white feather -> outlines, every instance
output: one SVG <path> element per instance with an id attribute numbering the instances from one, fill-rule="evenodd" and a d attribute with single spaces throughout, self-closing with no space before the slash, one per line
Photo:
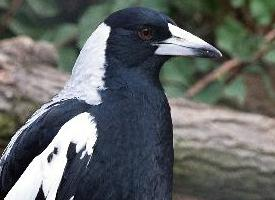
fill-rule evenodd
<path id="1" fill-rule="evenodd" d="M 34 158 L 27 168 L 9 192 L 5 198 L 5 200 L 21 200 L 23 196 L 25 200 L 34 200 L 38 192 L 40 187 L 42 186 L 43 192 L 47 200 L 55 200 L 57 191 L 62 178 L 67 161 L 67 153 L 70 143 L 76 144 L 76 153 L 83 149 L 87 154 L 91 156 L 93 152 L 93 148 L 97 138 L 97 133 L 96 124 L 94 121 L 92 116 L 88 113 L 83 113 L 76 116 L 62 126 L 58 133 L 53 140 L 49 145 L 41 154 Z M 48 157 L 53 151 L 55 147 L 58 149 L 57 153 L 53 155 L 52 160 L 48 163 Z"/>
<path id="2" fill-rule="evenodd" d="M 57 97 L 58 99 L 62 98 L 63 99 L 74 97 L 85 100 L 88 103 L 92 105 L 97 105 L 101 103 L 101 98 L 98 91 L 100 90 L 104 90 L 105 88 L 103 79 L 105 74 L 105 64 L 106 66 L 105 52 L 111 28 L 104 23 L 101 23 L 98 27 L 92 34 L 87 41 L 82 49 L 73 69 L 71 78 L 66 85 L 63 91 L 61 91 Z"/>

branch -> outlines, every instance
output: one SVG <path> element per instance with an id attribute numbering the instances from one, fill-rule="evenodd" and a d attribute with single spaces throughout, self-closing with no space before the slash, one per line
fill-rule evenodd
<path id="1" fill-rule="evenodd" d="M 219 67 L 215 70 L 208 74 L 204 77 L 198 81 L 192 86 L 188 89 L 185 95 L 187 98 L 191 98 L 197 94 L 210 84 L 231 71 L 236 70 L 240 70 L 250 64 L 260 60 L 269 50 L 270 48 L 270 43 L 274 41 L 275 39 L 275 29 L 273 29 L 265 35 L 264 40 L 265 38 L 265 44 L 261 47 L 259 49 L 254 55 L 252 60 L 250 62 L 240 61 L 242 60 L 236 58 L 229 60 L 225 62 Z M 233 77 L 229 78 L 232 79 L 232 78 Z"/>

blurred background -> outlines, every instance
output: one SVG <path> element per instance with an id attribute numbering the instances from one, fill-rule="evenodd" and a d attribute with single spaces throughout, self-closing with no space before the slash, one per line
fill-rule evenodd
<path id="1" fill-rule="evenodd" d="M 143 6 L 150 7 L 163 12 L 170 16 L 182 28 L 202 38 L 222 51 L 223 59 L 213 60 L 198 58 L 179 58 L 170 60 L 163 68 L 161 74 L 161 80 L 169 97 L 183 97 L 192 101 L 225 107 L 238 111 L 259 114 L 270 119 L 275 117 L 275 19 L 275 0 L 226 0 L 222 1 L 216 0 L 121 0 L 4 0 L 0 0 L 0 41 L 24 35 L 29 37 L 36 41 L 47 41 L 56 48 L 57 55 L 55 67 L 62 72 L 70 72 L 81 48 L 88 37 L 101 21 L 111 13 L 119 9 L 132 6 Z M 0 137 L 4 146 L 16 129 L 21 126 L 27 116 L 40 105 L 43 101 L 36 103 L 30 111 L 24 111 L 24 117 L 3 115 L 4 111 L 0 114 Z M 260 196 L 251 196 L 243 199 L 275 199 L 275 197 L 264 198 Z M 199 195 L 207 199 L 222 199 L 215 197 Z M 0 70 L 0 83 L 3 77 Z"/>
<path id="2" fill-rule="evenodd" d="M 164 12 L 173 18 L 179 26 L 197 35 L 221 49 L 224 55 L 224 59 L 218 60 L 183 58 L 171 60 L 162 70 L 161 79 L 169 96 L 174 97 L 186 96 L 195 100 L 211 104 L 221 104 L 238 109 L 266 114 L 270 116 L 275 116 L 275 97 L 274 82 L 275 72 L 274 68 L 275 60 L 275 49 L 271 42 L 273 40 L 275 16 L 275 1 L 265 0 L 229 0 L 225 1 L 211 0 L 206 1 L 200 0 L 117 0 L 111 1 L 93 0 L 0 0 L 0 15 L 1 19 L 0 30 L 0 39 L 14 37 L 18 35 L 26 35 L 36 40 L 44 40 L 53 43 L 58 50 L 58 69 L 70 72 L 77 56 L 86 39 L 101 21 L 112 12 L 125 7 L 134 6 L 147 6 Z M 230 63 L 219 72 L 212 72 L 230 59 L 238 59 L 240 63 Z M 212 73 L 212 77 L 205 80 L 205 76 Z"/>

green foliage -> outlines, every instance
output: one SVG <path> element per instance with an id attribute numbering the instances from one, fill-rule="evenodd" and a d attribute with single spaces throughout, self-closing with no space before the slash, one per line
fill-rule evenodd
<path id="1" fill-rule="evenodd" d="M 125 8 L 133 6 L 142 6 L 156 9 L 164 12 L 167 11 L 167 1 L 165 0 L 146 0 L 117 0 L 113 2 L 112 8 L 111 12 L 116 11 Z"/>
<path id="2" fill-rule="evenodd" d="M 245 0 L 231 0 L 231 3 L 234 8 L 240 8 L 245 5 Z"/>
<path id="3" fill-rule="evenodd" d="M 74 63 L 76 58 L 78 54 L 77 50 L 73 48 L 67 47 L 62 48 L 58 49 L 59 56 L 58 63 L 60 69 L 63 70 L 67 71 L 71 71 L 72 67 L 72 63 Z"/>
<path id="4" fill-rule="evenodd" d="M 211 104 L 219 103 L 217 102 L 224 96 L 222 95 L 224 86 L 223 82 L 219 81 L 215 81 L 217 82 L 212 83 L 198 94 L 194 97 L 195 100 L 200 101 Z"/>
<path id="5" fill-rule="evenodd" d="M 80 32 L 79 34 L 78 43 L 79 47 L 82 47 L 90 34 L 91 36 L 92 31 L 96 29 L 96 28 L 104 19 L 108 14 L 111 8 L 111 6 L 109 3 L 105 3 L 103 4 L 92 6 L 85 11 L 85 12 L 80 19 L 78 26 Z"/>
<path id="6" fill-rule="evenodd" d="M 77 37 L 78 35 L 78 29 L 77 25 L 70 23 L 65 23 L 59 26 L 51 27 L 53 28 L 46 31 L 42 34 L 40 39 L 49 41 L 53 43 L 57 46 L 60 46 L 68 41 L 69 41 Z"/>
<path id="7" fill-rule="evenodd" d="M 193 80 L 193 74 L 194 74 L 196 70 L 192 66 L 192 60 L 190 59 L 184 59 L 176 58 L 169 61 L 168 62 L 163 68 L 161 72 L 161 76 L 160 77 L 168 96 L 173 96 L 171 97 L 181 96 L 188 87 Z"/>
<path id="8" fill-rule="evenodd" d="M 263 59 L 265 61 L 271 63 L 269 64 L 274 64 L 272 66 L 275 67 L 274 65 L 275 65 L 275 50 L 272 50 L 266 54 Z"/>
<path id="9" fill-rule="evenodd" d="M 140 5 L 151 8 L 156 9 L 163 12 L 168 12 L 168 10 L 167 1 L 165 0 L 161 0 L 155 1 L 157 0 L 153 1 L 155 0 L 151 1 L 153 0 L 144 0 L 140 1 L 139 5 Z"/>
<path id="10" fill-rule="evenodd" d="M 259 24 L 263 25 L 267 25 L 271 23 L 272 21 L 272 17 L 275 10 L 275 3 L 274 1 L 266 0 L 260 0 L 262 1 L 256 0 L 251 0 L 250 3 L 250 10 L 252 15 Z"/>
<path id="11" fill-rule="evenodd" d="M 235 19 L 231 17 L 229 17 L 225 19 L 225 21 L 217 28 L 216 32 L 217 36 L 217 41 L 219 46 L 233 57 L 238 58 L 245 60 L 250 60 L 253 55 L 258 48 L 259 44 L 262 43 L 261 38 L 250 33 L 246 29 L 243 25 Z"/>
<path id="12" fill-rule="evenodd" d="M 94 2 L 79 7 L 81 12 L 70 11 L 64 13 L 64 5 L 68 2 L 64 0 L 25 0 L 20 8 L 6 25 L 6 31 L 0 34 L 1 38 L 9 37 L 19 35 L 28 35 L 37 40 L 46 40 L 52 43 L 57 47 L 59 54 L 59 68 L 66 71 L 70 71 L 74 63 L 81 48 L 89 36 L 106 16 L 113 12 L 126 7 L 135 6 L 143 6 L 150 7 L 165 12 L 180 25 L 221 49 L 226 59 L 237 58 L 249 63 L 253 61 L 255 53 L 262 47 L 264 39 L 263 32 L 270 29 L 274 24 L 275 1 L 269 0 L 232 0 L 226 1 L 210 0 L 206 1 L 198 0 L 175 0 L 171 1 L 163 0 L 99 0 L 86 2 Z M 199 80 L 207 74 L 211 72 L 223 62 L 218 60 L 183 58 L 178 58 L 169 60 L 161 72 L 161 79 L 166 91 L 169 96 L 183 96 L 187 90 Z M 226 81 L 228 77 L 225 75 L 208 85 L 194 97 L 195 100 L 202 101 L 209 103 L 219 103 L 224 100 L 239 104 L 243 104 L 245 100 L 247 87 L 242 74 L 239 74 L 230 81 Z M 274 68 L 275 64 L 275 52 L 274 44 L 270 44 L 271 50 L 266 53 L 262 60 L 247 67 L 243 73 L 256 73 L 261 75 L 269 94 L 273 96 L 274 92 L 271 83 L 269 73 L 263 73 L 262 66 Z M 9 0 L 0 0 L 0 17 L 5 15 L 9 11 L 11 5 Z"/>
<path id="13" fill-rule="evenodd" d="M 7 0 L 1 0 L 0 3 L 0 9 L 7 9 L 9 5 Z"/>
<path id="14" fill-rule="evenodd" d="M 178 9 L 182 11 L 184 15 L 192 15 L 200 13 L 203 14 L 213 12 L 217 10 L 218 10 L 219 6 L 218 1 L 216 0 L 201 1 L 202 0 L 175 0 L 170 3 Z"/>
<path id="15" fill-rule="evenodd" d="M 13 19 L 9 24 L 9 30 L 13 32 L 16 35 L 27 35 L 34 38 L 39 38 L 40 34 L 41 36 L 43 32 L 43 28 L 37 24 L 34 24 L 30 17 L 24 14 L 19 14 L 19 17 Z"/>
<path id="16" fill-rule="evenodd" d="M 246 87 L 244 81 L 245 80 L 241 77 L 239 77 L 231 83 L 226 86 L 224 90 L 224 95 L 230 99 L 231 99 L 236 102 L 236 103 L 241 105 L 242 104 L 245 102 L 246 92 Z"/>
<path id="17" fill-rule="evenodd" d="M 10 133 L 15 131 L 17 127 L 17 121 L 15 117 L 10 115 L 6 113 L 0 113 L 0 130 L 1 130 L 0 134 L 0 138 L 3 139 L 8 139 L 10 137 Z"/>
<path id="18" fill-rule="evenodd" d="M 32 10 L 33 11 L 38 15 L 41 17 L 52 17 L 57 15 L 58 13 L 58 9 L 55 0 L 26 0 L 26 1 Z"/>
<path id="19" fill-rule="evenodd" d="M 194 63 L 193 65 L 196 67 L 196 72 L 201 73 L 206 73 L 213 70 L 216 66 L 217 68 L 217 63 L 213 60 L 201 58 L 195 58 L 197 59 L 193 59 Z"/>

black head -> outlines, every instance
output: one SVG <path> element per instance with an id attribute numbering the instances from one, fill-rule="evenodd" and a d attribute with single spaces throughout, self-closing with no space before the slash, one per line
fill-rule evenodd
<path id="1" fill-rule="evenodd" d="M 109 51 L 109 55 L 113 56 L 123 64 L 127 65 L 127 67 L 135 67 L 147 61 L 154 60 L 162 64 L 166 60 L 170 57 L 179 55 L 186 56 L 192 56 L 215 57 L 220 56 L 220 52 L 210 45 L 189 33 L 177 27 L 173 20 L 172 20 L 164 14 L 151 9 L 139 7 L 132 8 L 129 8 L 118 11 L 112 14 L 105 20 L 105 24 L 111 27 L 111 32 L 108 41 L 107 50 Z"/>
<path id="2" fill-rule="evenodd" d="M 137 8 L 129 8 L 122 10 L 116 12 L 110 15 L 105 21 L 106 24 L 111 27 L 111 32 L 108 41 L 107 50 L 109 54 L 117 58 L 123 65 L 127 65 L 127 67 L 134 67 L 139 65 L 149 60 L 154 59 L 156 60 L 154 53 L 158 47 L 153 44 L 167 39 L 172 36 L 170 32 L 168 27 L 168 23 L 175 24 L 172 20 L 165 15 L 152 9 L 136 7 Z M 161 61 L 166 59 L 161 58 L 158 56 Z"/>

